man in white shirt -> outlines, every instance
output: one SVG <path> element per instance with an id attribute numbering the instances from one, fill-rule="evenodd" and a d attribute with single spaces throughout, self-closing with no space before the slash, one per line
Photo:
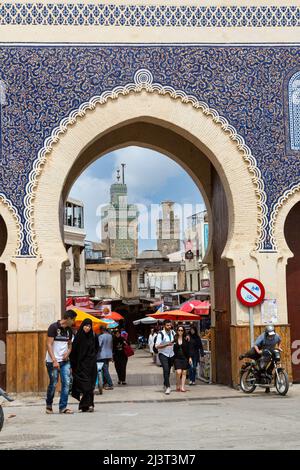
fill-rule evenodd
<path id="1" fill-rule="evenodd" d="M 158 333 L 155 345 L 159 353 L 159 359 L 163 368 L 164 384 L 165 390 L 165 394 L 169 395 L 171 391 L 170 384 L 170 374 L 171 368 L 173 364 L 174 352 L 174 343 L 175 333 L 172 328 L 172 322 L 169 320 L 164 320 L 164 329 Z"/>

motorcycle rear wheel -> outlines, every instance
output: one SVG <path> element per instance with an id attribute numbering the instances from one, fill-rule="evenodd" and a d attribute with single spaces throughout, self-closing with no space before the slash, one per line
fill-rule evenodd
<path id="1" fill-rule="evenodd" d="M 278 378 L 276 373 L 275 380 L 275 386 L 278 393 L 283 396 L 286 395 L 289 389 L 289 381 L 287 372 L 284 370 L 280 370 L 281 371 L 278 371 L 279 380 L 278 382 Z"/>
<path id="2" fill-rule="evenodd" d="M 256 378 L 252 370 L 246 370 L 241 374 L 240 381 L 240 387 L 243 392 L 249 394 L 253 392 L 256 388 L 255 381 L 256 383 Z"/>
<path id="3" fill-rule="evenodd" d="M 0 430 L 1 432 L 4 422 L 4 414 L 2 406 L 0 404 Z"/>

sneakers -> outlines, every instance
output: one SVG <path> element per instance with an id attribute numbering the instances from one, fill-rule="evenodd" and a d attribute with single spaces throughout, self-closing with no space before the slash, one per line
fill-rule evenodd
<path id="1" fill-rule="evenodd" d="M 170 387 L 168 387 L 167 389 L 166 387 L 165 394 L 168 395 L 169 395 L 171 391 Z"/>
<path id="2" fill-rule="evenodd" d="M 48 406 L 46 408 L 46 414 L 53 414 L 53 410 L 52 407 Z"/>
<path id="3" fill-rule="evenodd" d="M 104 390 L 113 390 L 114 387 L 112 386 L 106 385 L 102 388 L 104 388 Z"/>

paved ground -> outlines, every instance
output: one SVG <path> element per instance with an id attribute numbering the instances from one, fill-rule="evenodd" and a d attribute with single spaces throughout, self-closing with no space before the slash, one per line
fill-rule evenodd
<path id="1" fill-rule="evenodd" d="M 164 396 L 161 385 L 162 369 L 152 364 L 147 352 L 142 351 L 130 358 L 127 386 L 116 386 L 114 390 L 105 392 L 102 396 L 96 395 L 96 413 L 85 414 L 77 413 L 67 416 L 56 413 L 51 416 L 44 414 L 44 397 L 34 396 L 17 396 L 13 403 L 5 406 L 6 421 L 0 436 L 0 449 L 136 449 L 176 450 L 189 449 L 300 449 L 300 386 L 292 386 L 287 397 L 280 397 L 275 392 L 265 395 L 263 391 L 256 391 L 253 395 L 249 396 L 227 387 L 199 383 L 184 394 L 173 391 L 170 396 Z M 70 403 L 71 408 L 77 411 L 77 403 L 71 398 Z M 16 417 L 8 417 L 13 413 Z"/>

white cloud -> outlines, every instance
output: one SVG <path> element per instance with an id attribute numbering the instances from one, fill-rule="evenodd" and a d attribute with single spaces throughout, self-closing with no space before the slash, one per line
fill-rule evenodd
<path id="1" fill-rule="evenodd" d="M 130 146 L 119 150 L 113 153 L 115 157 L 115 173 L 118 168 L 121 168 L 121 163 L 125 163 L 125 182 L 130 189 L 129 194 L 130 200 L 140 203 L 151 203 L 149 196 L 156 194 L 166 184 L 168 179 L 173 178 L 180 175 L 183 171 L 181 167 L 169 158 L 162 155 L 150 149 Z M 144 198 L 147 193 L 148 200 Z"/>
<path id="2" fill-rule="evenodd" d="M 149 233 L 150 238 L 155 238 L 156 230 L 155 226 L 155 221 L 152 221 L 153 228 L 150 225 L 150 207 L 159 194 L 169 186 L 172 188 L 177 177 L 182 179 L 182 172 L 184 171 L 177 163 L 153 150 L 138 147 L 130 146 L 111 153 L 103 157 L 103 170 L 101 170 L 101 160 L 97 162 L 96 166 L 92 165 L 85 170 L 77 180 L 71 189 L 70 196 L 83 201 L 85 214 L 85 228 L 87 235 L 87 239 L 95 241 L 99 240 L 96 231 L 97 226 L 100 220 L 100 215 L 97 215 L 97 208 L 101 205 L 109 203 L 110 197 L 110 185 L 116 181 L 116 173 L 117 169 L 121 169 L 121 163 L 125 163 L 125 182 L 128 187 L 128 198 L 129 202 L 143 205 L 149 207 L 149 213 L 142 211 L 140 215 L 140 226 L 143 230 L 140 234 L 141 240 L 147 232 Z M 179 203 L 187 203 L 181 192 Z M 109 174 L 109 177 L 101 178 L 100 171 L 105 171 L 105 175 Z M 194 204 L 202 199 L 199 194 L 198 201 L 190 201 Z M 180 180 L 178 179 L 178 186 L 180 186 Z"/>

